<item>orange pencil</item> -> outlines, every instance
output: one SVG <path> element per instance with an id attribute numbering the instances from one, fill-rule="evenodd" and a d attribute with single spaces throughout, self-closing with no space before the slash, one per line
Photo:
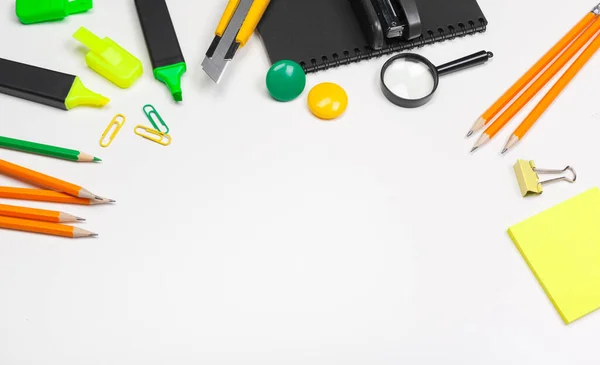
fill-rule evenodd
<path id="1" fill-rule="evenodd" d="M 89 205 L 105 204 L 112 202 L 111 200 L 105 199 L 101 201 L 94 199 L 94 200 L 78 198 L 63 193 L 50 190 L 23 188 L 21 188 L 0 186 L 0 198 L 9 199 L 27 200 L 31 201 L 61 203 L 66 204 Z"/>
<path id="2" fill-rule="evenodd" d="M 102 198 L 77 185 L 40 173 L 15 164 L 10 163 L 4 160 L 0 160 L 0 173 L 12 176 L 24 181 L 30 182 L 41 187 L 47 188 L 58 191 L 63 192 L 72 196 L 87 199 L 102 200 Z"/>
<path id="3" fill-rule="evenodd" d="M 85 219 L 61 212 L 57 211 L 38 209 L 0 204 L 0 216 L 18 218 L 39 221 L 58 223 L 67 223 L 72 222 L 85 221 Z"/>
<path id="4" fill-rule="evenodd" d="M 71 238 L 94 237 L 98 235 L 80 228 L 56 223 L 41 222 L 17 218 L 7 217 L 0 216 L 0 228 L 5 229 L 21 231 L 66 237 Z"/>
<path id="5" fill-rule="evenodd" d="M 528 88 L 517 98 L 515 102 L 506 109 L 484 132 L 475 144 L 471 152 L 473 152 L 490 141 L 535 95 L 577 54 L 595 35 L 600 28 L 600 21 L 597 17 L 593 24 L 586 29 L 582 35 L 570 45 L 560 57 Z"/>
<path id="6" fill-rule="evenodd" d="M 502 153 L 503 155 L 514 146 L 518 142 L 519 142 L 535 123 L 579 72 L 600 48 L 600 36 L 596 36 L 594 40 L 567 70 L 563 75 L 541 100 L 531 112 L 523 121 L 515 131 L 508 141 Z"/>
<path id="7" fill-rule="evenodd" d="M 588 13 L 560 40 L 533 66 L 513 85 L 488 109 L 479 117 L 467 135 L 468 137 L 488 124 L 500 111 L 504 109 L 513 98 L 520 92 L 543 70 L 571 43 L 600 15 L 600 3 L 592 11 Z"/>

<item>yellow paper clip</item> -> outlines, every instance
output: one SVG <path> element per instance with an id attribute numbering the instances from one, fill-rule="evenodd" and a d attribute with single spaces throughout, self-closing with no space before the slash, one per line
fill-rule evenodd
<path id="1" fill-rule="evenodd" d="M 134 133 L 144 138 L 164 146 L 167 146 L 171 144 L 172 138 L 168 135 L 160 132 L 152 128 L 147 127 L 143 125 L 137 125 L 134 129 Z M 144 132 L 139 131 L 143 130 Z"/>
<path id="2" fill-rule="evenodd" d="M 100 146 L 104 148 L 108 147 L 112 142 L 126 121 L 126 117 L 121 114 L 116 114 L 102 135 L 100 142 Z M 108 141 L 104 142 L 106 137 L 114 126 L 114 129 L 109 138 Z"/>
<path id="3" fill-rule="evenodd" d="M 543 184 L 553 183 L 559 181 L 565 181 L 572 183 L 576 181 L 577 177 L 576 173 L 572 167 L 568 166 L 562 170 L 556 170 L 540 169 L 536 168 L 534 161 L 518 160 L 514 166 L 514 170 L 520 187 L 521 192 L 524 197 L 531 194 L 535 194 L 540 195 L 543 191 Z M 571 173 L 573 177 L 564 176 L 540 182 L 539 174 L 562 174 L 568 171 Z"/>

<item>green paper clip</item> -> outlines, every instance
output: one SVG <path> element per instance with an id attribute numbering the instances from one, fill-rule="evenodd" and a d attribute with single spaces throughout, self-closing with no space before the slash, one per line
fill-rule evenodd
<path id="1" fill-rule="evenodd" d="M 157 131 L 166 135 L 168 134 L 170 130 L 168 126 L 157 111 L 154 106 L 148 104 L 143 107 L 143 111 L 147 118 L 150 122 L 154 128 Z M 163 131 L 160 129 L 155 119 L 163 126 L 165 130 Z"/>

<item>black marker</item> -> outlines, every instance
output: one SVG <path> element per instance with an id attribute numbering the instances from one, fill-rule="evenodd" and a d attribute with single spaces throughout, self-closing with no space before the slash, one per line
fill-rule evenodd
<path id="1" fill-rule="evenodd" d="M 165 0 L 135 0 L 137 10 L 140 22 L 150 56 L 154 75 L 156 79 L 166 84 L 170 91 L 176 101 L 182 101 L 181 78 L 186 70 L 186 65 L 168 9 Z"/>
<path id="2" fill-rule="evenodd" d="M 0 92 L 9 95 L 66 110 L 82 105 L 102 107 L 108 103 L 109 99 L 86 88 L 77 76 L 37 67 L 0 58 Z"/>

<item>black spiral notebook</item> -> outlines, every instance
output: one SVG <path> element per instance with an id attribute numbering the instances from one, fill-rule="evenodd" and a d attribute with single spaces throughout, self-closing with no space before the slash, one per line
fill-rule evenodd
<path id="1" fill-rule="evenodd" d="M 422 36 L 408 42 L 398 39 L 387 39 L 383 49 L 375 51 L 370 48 L 349 0 L 272 0 L 258 26 L 258 30 L 272 63 L 285 59 L 296 61 L 308 72 L 314 72 L 387 54 L 397 52 L 479 32 L 486 31 L 487 21 L 476 0 L 416 0 L 422 23 Z"/>

